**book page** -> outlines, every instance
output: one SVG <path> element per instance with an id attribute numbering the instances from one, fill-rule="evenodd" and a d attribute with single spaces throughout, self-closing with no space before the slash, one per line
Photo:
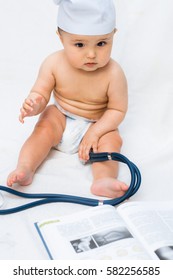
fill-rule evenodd
<path id="1" fill-rule="evenodd" d="M 37 223 L 37 228 L 40 233 L 46 248 L 49 254 L 50 258 L 55 259 L 121 259 L 149 259 L 149 255 L 144 250 L 138 242 L 133 237 L 120 217 L 116 210 L 113 206 L 104 205 L 91 208 L 76 214 L 61 217 L 50 220 Z"/>
<path id="2" fill-rule="evenodd" d="M 131 233 L 138 238 L 150 254 L 152 258 L 158 259 L 162 259 L 173 260 L 173 201 L 168 202 L 147 202 L 132 202 L 126 203 L 118 207 L 118 211 L 124 219 L 131 230 Z"/>

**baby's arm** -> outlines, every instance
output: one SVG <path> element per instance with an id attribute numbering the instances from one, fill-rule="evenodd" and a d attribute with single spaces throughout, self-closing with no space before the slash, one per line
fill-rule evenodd
<path id="1" fill-rule="evenodd" d="M 53 63 L 52 56 L 49 56 L 42 64 L 39 71 L 38 77 L 30 93 L 26 99 L 25 100 L 20 110 L 20 114 L 19 119 L 23 124 L 25 116 L 26 117 L 33 116 L 39 114 L 44 110 L 46 106 L 49 101 L 51 93 L 55 85 L 55 81 L 53 73 Z"/>
<path id="2" fill-rule="evenodd" d="M 116 130 L 121 122 L 122 122 L 125 116 L 127 109 L 127 104 L 128 100 L 127 93 L 127 84 L 126 79 L 122 70 L 118 67 L 118 73 L 117 71 L 114 76 L 113 74 L 109 85 L 107 96 L 108 94 L 108 102 L 107 109 L 100 119 L 88 129 L 80 145 L 79 150 L 79 156 L 81 159 L 88 160 L 89 158 L 89 152 L 92 147 L 94 152 L 97 152 L 99 138 L 109 132 Z"/>

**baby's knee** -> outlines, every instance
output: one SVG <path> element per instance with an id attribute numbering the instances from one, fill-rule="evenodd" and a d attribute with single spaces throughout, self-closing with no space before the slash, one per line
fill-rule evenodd
<path id="1" fill-rule="evenodd" d="M 118 130 L 116 130 L 115 135 L 116 142 L 117 142 L 120 148 L 121 148 L 123 144 L 123 140 Z"/>
<path id="2" fill-rule="evenodd" d="M 110 132 L 103 136 L 102 137 L 99 142 L 99 151 L 104 151 L 111 152 L 116 151 L 114 152 L 119 152 L 122 146 L 123 142 L 122 137 L 120 135 L 118 130 Z"/>
<path id="3" fill-rule="evenodd" d="M 51 137 L 54 133 L 54 132 L 51 122 L 47 119 L 42 119 L 38 121 L 35 126 L 34 130 L 41 134 L 44 137 Z"/>
<path id="4" fill-rule="evenodd" d="M 116 150 L 120 150 L 123 144 L 123 140 L 118 130 L 111 132 L 110 139 L 110 145 L 114 146 Z"/>
<path id="5" fill-rule="evenodd" d="M 40 119 L 35 126 L 34 130 L 34 134 L 37 135 L 38 135 L 39 139 L 45 143 L 49 143 L 50 147 L 52 147 L 57 144 L 57 133 L 52 124 L 48 119 Z"/>

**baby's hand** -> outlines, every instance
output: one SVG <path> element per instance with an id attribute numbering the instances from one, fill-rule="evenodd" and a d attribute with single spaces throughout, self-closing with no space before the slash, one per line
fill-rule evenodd
<path id="1" fill-rule="evenodd" d="M 24 118 L 27 117 L 36 115 L 39 111 L 41 103 L 45 100 L 44 99 L 41 95 L 37 95 L 36 97 L 29 98 L 25 99 L 25 100 L 21 109 L 20 110 L 19 121 L 22 123 L 24 123 Z"/>
<path id="2" fill-rule="evenodd" d="M 79 157 L 82 161 L 85 160 L 83 161 L 88 161 L 89 159 L 89 153 L 91 149 L 96 153 L 98 148 L 98 144 L 99 138 L 96 134 L 91 133 L 90 130 L 88 130 L 80 144 L 78 153 Z"/>

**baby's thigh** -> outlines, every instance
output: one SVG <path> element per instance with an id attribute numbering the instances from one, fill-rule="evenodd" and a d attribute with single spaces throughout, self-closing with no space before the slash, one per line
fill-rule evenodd
<path id="1" fill-rule="evenodd" d="M 37 124 L 36 127 L 43 131 L 46 131 L 48 136 L 49 137 L 53 139 L 54 144 L 57 144 L 60 140 L 62 137 L 63 132 L 65 128 L 66 122 L 66 117 L 59 111 L 55 105 L 50 105 L 48 106 L 47 106 L 43 113 L 40 116 Z"/>
<path id="2" fill-rule="evenodd" d="M 104 135 L 99 139 L 98 148 L 98 152 L 120 152 L 120 151 L 122 144 L 122 139 L 120 135 L 118 130 L 113 131 L 109 132 Z"/>

